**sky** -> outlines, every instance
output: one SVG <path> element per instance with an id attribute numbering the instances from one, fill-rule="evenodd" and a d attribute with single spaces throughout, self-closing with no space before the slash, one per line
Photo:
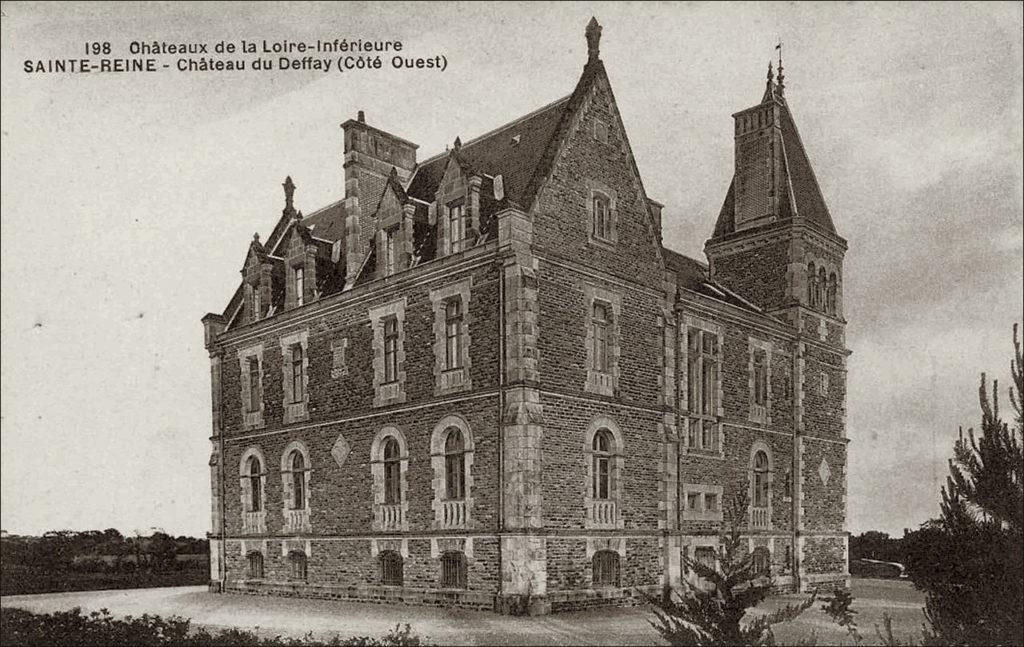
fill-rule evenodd
<path id="1" fill-rule="evenodd" d="M 734 163 L 731 114 L 759 102 L 778 39 L 784 42 L 787 97 L 837 228 L 847 241 L 844 294 L 848 331 L 849 530 L 900 533 L 938 514 L 939 493 L 958 428 L 978 425 L 978 374 L 1000 379 L 1001 401 L 1007 402 L 1012 324 L 1022 319 L 1024 203 L 1021 3 L 464 4 L 46 4 L 3 2 L 0 22 L 2 117 L 0 372 L 0 528 L 23 535 L 64 528 L 202 534 L 209 529 L 210 384 L 200 317 L 222 310 L 234 290 L 252 232 L 267 236 L 283 208 L 281 182 L 288 173 L 297 183 L 296 206 L 307 214 L 344 196 L 341 123 L 364 109 L 368 123 L 418 143 L 421 160 L 441 151 L 459 135 L 464 141 L 572 92 L 587 57 L 583 29 L 592 14 L 604 25 L 601 52 L 648 196 L 664 203 L 665 245 L 699 258 L 724 198 Z M 89 42 L 110 42 L 115 56 L 129 57 L 129 43 L 314 40 L 401 39 L 409 56 L 445 56 L 446 70 L 255 71 L 210 73 L 27 74 L 23 61 L 83 57 Z"/>

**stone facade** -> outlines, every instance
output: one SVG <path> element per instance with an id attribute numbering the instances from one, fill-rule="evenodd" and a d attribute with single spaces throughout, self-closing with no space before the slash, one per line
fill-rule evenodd
<path id="1" fill-rule="evenodd" d="M 761 105 L 736 114 L 736 175 L 707 248 L 708 264 L 679 255 L 661 244 L 662 206 L 646 196 L 598 49 L 601 26 L 587 27 L 589 59 L 572 95 L 434 158 L 418 163 L 414 144 L 368 125 L 363 114 L 345 123 L 345 199 L 305 217 L 293 207 L 295 184 L 287 179 L 283 214 L 265 244 L 253 240 L 242 271 L 243 282 L 223 313 L 204 316 L 213 398 L 211 582 L 222 591 L 465 606 L 514 613 L 537 613 L 634 602 L 686 578 L 684 562 L 717 547 L 726 507 L 737 492 L 749 495 L 744 530 L 750 550 L 767 551 L 778 587 L 803 589 L 847 580 L 845 387 L 846 355 L 841 289 L 844 242 L 836 233 L 809 168 L 779 82 L 770 77 Z"/>

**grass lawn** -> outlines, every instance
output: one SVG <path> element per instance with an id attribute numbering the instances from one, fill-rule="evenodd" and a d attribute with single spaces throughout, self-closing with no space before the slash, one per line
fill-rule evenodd
<path id="1" fill-rule="evenodd" d="M 216 628 L 238 627 L 271 637 L 278 634 L 300 637 L 311 631 L 318 637 L 382 636 L 397 623 L 410 623 L 414 632 L 426 642 L 437 644 L 483 644 L 572 645 L 601 644 L 653 645 L 663 643 L 648 622 L 652 615 L 647 608 L 605 609 L 530 618 L 502 616 L 491 613 L 465 610 L 257 596 L 210 594 L 202 587 L 167 588 L 59 593 L 0 597 L 0 604 L 43 613 L 80 606 L 85 612 L 107 607 L 115 616 L 150 614 L 175 615 L 191 618 L 194 625 Z M 871 625 L 881 622 L 883 611 L 894 616 L 894 632 L 901 641 L 920 640 L 923 597 L 907 581 L 853 579 L 853 592 L 860 626 L 868 644 L 880 644 Z M 777 629 L 778 642 L 786 644 L 815 632 L 820 644 L 849 644 L 844 631 L 834 626 L 816 606 L 795 622 Z M 793 598 L 782 595 L 765 603 L 766 610 Z"/>

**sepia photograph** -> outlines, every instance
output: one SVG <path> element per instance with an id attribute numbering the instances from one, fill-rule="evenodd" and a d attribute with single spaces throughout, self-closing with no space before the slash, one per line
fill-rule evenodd
<path id="1" fill-rule="evenodd" d="M 412 647 L 437 645 L 1024 645 L 1024 2 L 36 2 L 2 1 L 0 5 L 0 313 L 0 641 L 5 645 L 315 646 Z"/>

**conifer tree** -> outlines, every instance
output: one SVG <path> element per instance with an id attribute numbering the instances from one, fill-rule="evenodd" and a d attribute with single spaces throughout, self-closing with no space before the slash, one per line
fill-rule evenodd
<path id="1" fill-rule="evenodd" d="M 797 604 L 791 604 L 772 612 L 743 621 L 745 614 L 768 596 L 772 588 L 771 578 L 755 569 L 753 554 L 744 550 L 746 540 L 741 536 L 748 500 L 745 491 L 732 497 L 725 513 L 727 528 L 720 535 L 720 545 L 714 566 L 689 557 L 683 558 L 683 566 L 701 580 L 700 584 L 683 577 L 682 582 L 684 589 L 679 595 L 667 590 L 661 598 L 647 597 L 653 605 L 656 619 L 650 623 L 670 645 L 774 645 L 773 625 L 793 620 L 814 603 L 816 594 Z"/>
<path id="2" fill-rule="evenodd" d="M 1011 403 L 1017 416 L 1011 425 L 1000 418 L 997 381 L 993 383 L 990 397 L 986 377 L 982 373 L 979 397 L 982 413 L 980 432 L 961 430 L 949 464 L 950 474 L 942 491 L 941 518 L 923 530 L 908 560 L 908 572 L 915 585 L 926 593 L 926 614 L 935 635 L 926 636 L 926 642 L 979 645 L 1024 645 L 1024 534 L 1024 454 L 1022 450 L 1023 422 L 1021 395 L 1024 384 L 1020 343 L 1016 324 L 1013 329 L 1014 357 L 1010 362 L 1014 384 L 1010 389 Z"/>

